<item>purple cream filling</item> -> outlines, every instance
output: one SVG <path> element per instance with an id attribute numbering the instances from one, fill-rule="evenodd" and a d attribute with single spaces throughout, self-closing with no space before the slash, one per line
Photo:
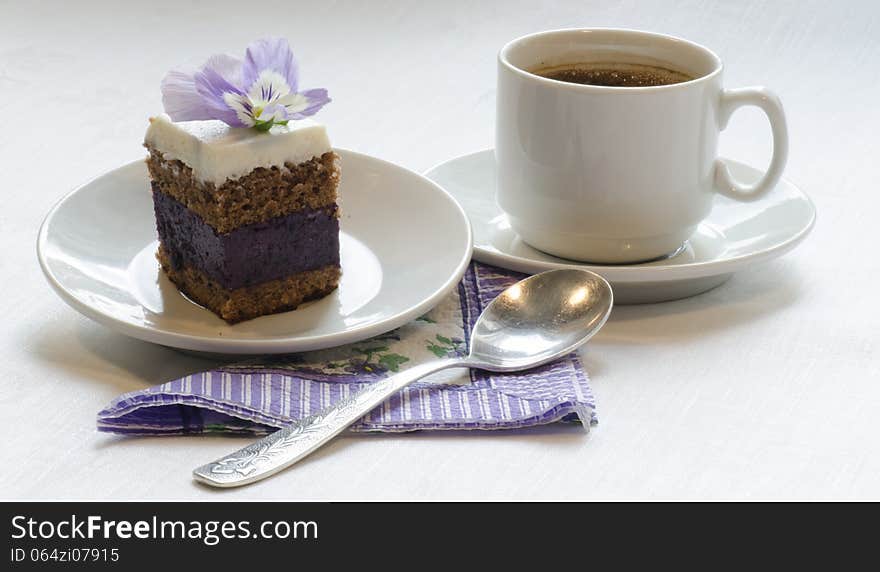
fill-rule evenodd
<path id="1" fill-rule="evenodd" d="M 159 238 L 170 257 L 172 266 L 176 269 L 187 266 L 198 269 L 227 289 L 231 290 L 285 277 L 291 274 L 339 264 L 339 228 L 335 205 L 326 209 L 308 209 L 266 221 L 243 226 L 225 234 L 219 234 L 199 216 L 171 196 L 154 189 L 153 200 Z"/>

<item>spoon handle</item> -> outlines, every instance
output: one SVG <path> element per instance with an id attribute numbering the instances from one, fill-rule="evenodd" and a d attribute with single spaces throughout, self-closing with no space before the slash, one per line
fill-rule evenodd
<path id="1" fill-rule="evenodd" d="M 366 387 L 353 395 L 316 414 L 295 421 L 266 437 L 222 458 L 193 470 L 194 479 L 214 487 L 234 487 L 252 483 L 270 476 L 292 465 L 316 450 L 406 386 L 423 377 L 446 368 L 466 366 L 466 361 L 460 357 L 424 363 L 383 379 Z"/>

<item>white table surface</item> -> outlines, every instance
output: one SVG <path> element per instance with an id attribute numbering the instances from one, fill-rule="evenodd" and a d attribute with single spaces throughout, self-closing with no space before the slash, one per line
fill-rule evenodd
<path id="1" fill-rule="evenodd" d="M 487 2 L 348 2 L 262 1 L 257 4 L 153 1 L 149 2 L 0 2 L 0 164 L 2 251 L 0 258 L 0 426 L 4 467 L 0 474 L 0 498 L 281 499 L 880 498 L 880 364 L 877 339 L 880 321 L 880 250 L 877 130 L 880 125 L 880 5 L 873 1 Z M 584 353 L 598 402 L 600 424 L 587 436 L 572 427 L 489 434 L 423 434 L 345 437 L 286 474 L 245 489 L 217 492 L 192 483 L 190 468 L 246 443 L 240 438 L 209 437 L 124 439 L 95 432 L 95 413 L 114 397 L 212 364 L 121 336 L 78 315 L 53 294 L 38 268 L 34 247 L 38 226 L 51 205 L 74 186 L 145 153 L 141 145 L 147 117 L 161 110 L 159 82 L 167 68 L 221 51 L 239 53 L 251 39 L 270 34 L 288 36 L 301 60 L 305 86 L 327 86 L 335 101 L 320 114 L 337 145 L 375 155 L 421 171 L 450 157 L 492 146 L 496 51 L 505 41 L 535 30 L 579 26 L 633 27 L 680 35 L 710 46 L 725 59 L 728 86 L 764 84 L 781 93 L 790 123 L 791 153 L 786 176 L 813 197 L 819 212 L 817 227 L 804 244 L 787 256 L 741 273 L 720 288 L 693 299 L 656 305 L 620 307 Z M 764 167 L 770 151 L 769 129 L 759 111 L 740 111 L 722 140 L 722 153 Z"/>

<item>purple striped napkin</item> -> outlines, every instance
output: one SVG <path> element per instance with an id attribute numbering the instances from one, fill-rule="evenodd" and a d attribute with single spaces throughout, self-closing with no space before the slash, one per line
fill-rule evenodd
<path id="1" fill-rule="evenodd" d="M 472 262 L 457 289 L 428 314 L 396 330 L 364 342 L 265 361 L 240 363 L 189 376 L 120 396 L 97 415 L 98 430 L 122 434 L 169 435 L 215 432 L 234 433 L 266 433 L 292 419 L 315 413 L 372 382 L 423 361 L 466 353 L 471 329 L 484 306 L 523 275 Z M 595 423 L 594 402 L 589 380 L 576 353 L 554 363 L 522 373 L 497 374 L 474 370 L 451 370 L 440 372 L 410 386 L 355 424 L 351 430 L 391 432 L 425 430 L 521 428 L 561 421 L 580 421 L 586 428 Z"/>

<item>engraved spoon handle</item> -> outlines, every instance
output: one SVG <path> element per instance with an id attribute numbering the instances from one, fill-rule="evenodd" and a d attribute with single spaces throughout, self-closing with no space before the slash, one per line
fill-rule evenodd
<path id="1" fill-rule="evenodd" d="M 355 394 L 316 414 L 293 422 L 285 427 L 229 455 L 195 469 L 192 474 L 196 480 L 215 487 L 234 487 L 248 484 L 268 477 L 294 464 L 320 447 L 396 393 L 413 382 L 432 373 L 451 367 L 466 367 L 471 365 L 468 360 L 461 358 L 453 358 L 420 364 L 370 385 Z"/>

